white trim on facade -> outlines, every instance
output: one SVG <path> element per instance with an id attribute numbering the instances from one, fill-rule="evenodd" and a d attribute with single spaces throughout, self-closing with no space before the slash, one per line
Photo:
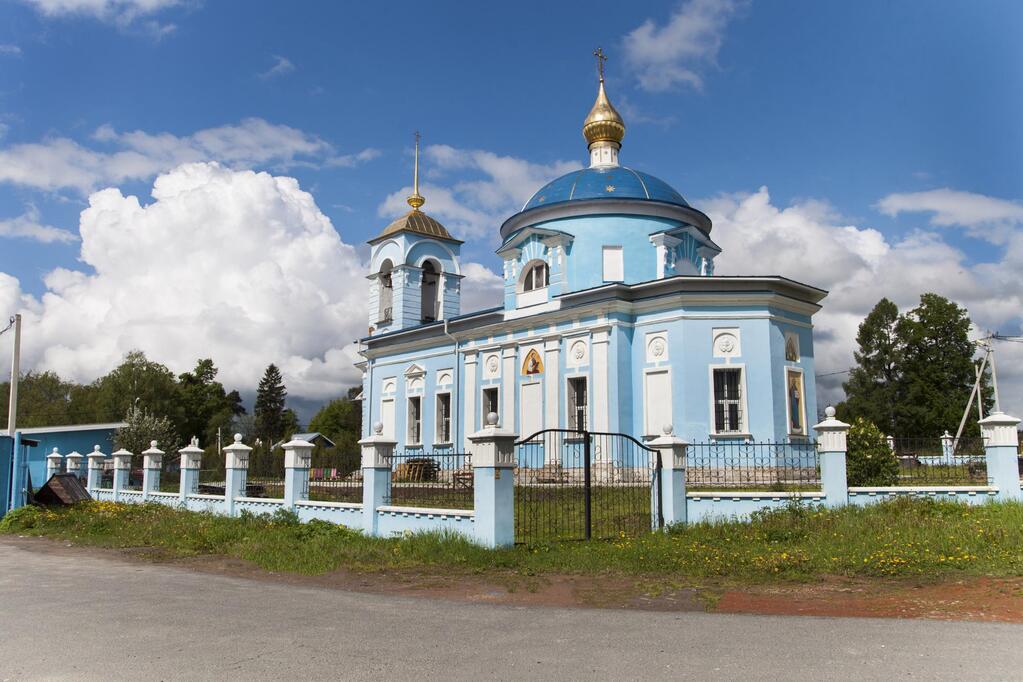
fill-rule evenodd
<path id="1" fill-rule="evenodd" d="M 750 436 L 750 416 L 748 410 L 747 372 L 745 363 L 712 363 L 708 365 L 710 419 L 708 423 L 710 436 L 720 438 L 741 438 Z M 740 370 L 739 384 L 740 388 L 740 427 L 738 431 L 730 431 L 718 432 L 716 426 L 714 376 L 714 371 L 735 370 Z"/>

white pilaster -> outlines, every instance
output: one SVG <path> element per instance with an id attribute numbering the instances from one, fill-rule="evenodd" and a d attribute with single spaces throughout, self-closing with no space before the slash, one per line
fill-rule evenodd
<path id="1" fill-rule="evenodd" d="M 501 423 L 509 428 L 515 423 L 515 401 L 517 369 L 516 365 L 517 357 L 517 349 L 515 345 L 504 346 L 502 350 L 503 362 L 501 383 L 502 389 L 501 406 Z"/>
<path id="2" fill-rule="evenodd" d="M 464 354 L 464 417 L 462 425 L 465 447 L 468 448 L 469 442 L 468 435 L 476 430 L 475 410 L 476 402 L 478 398 L 476 377 L 478 358 L 478 352 L 472 351 Z"/>
<path id="3" fill-rule="evenodd" d="M 591 344 L 591 354 L 593 385 L 592 390 L 593 417 L 591 429 L 595 431 L 608 431 L 609 386 L 608 379 L 608 359 L 609 333 L 606 328 L 593 333 Z"/>

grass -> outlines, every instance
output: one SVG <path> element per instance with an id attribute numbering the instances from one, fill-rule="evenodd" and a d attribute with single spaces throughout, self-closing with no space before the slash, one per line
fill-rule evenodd
<path id="1" fill-rule="evenodd" d="M 397 539 L 370 538 L 352 530 L 321 521 L 302 524 L 289 512 L 272 516 L 231 518 L 177 510 L 159 505 L 127 505 L 94 501 L 62 509 L 21 508 L 0 520 L 0 533 L 47 536 L 79 544 L 114 548 L 152 547 L 168 558 L 217 554 L 249 560 L 267 570 L 319 574 L 342 568 L 358 571 L 411 570 L 448 575 L 506 573 L 534 576 L 549 574 L 617 575 L 691 582 L 707 578 L 753 583 L 780 581 L 811 581 L 822 576 L 909 576 L 938 578 L 949 575 L 1023 576 L 1023 504 L 996 503 L 974 506 L 925 500 L 902 499 L 865 507 L 848 507 L 837 510 L 798 506 L 760 514 L 750 523 L 731 522 L 674 527 L 665 532 L 618 536 L 612 541 L 542 543 L 488 551 L 462 538 L 437 534 L 419 534 Z"/>

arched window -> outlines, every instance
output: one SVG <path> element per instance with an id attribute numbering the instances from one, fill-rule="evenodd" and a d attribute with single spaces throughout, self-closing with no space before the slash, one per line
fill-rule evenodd
<path id="1" fill-rule="evenodd" d="M 421 322 L 433 322 L 438 318 L 439 298 L 439 270 L 432 260 L 428 260 L 423 264 L 422 273 L 421 298 Z"/>
<path id="2" fill-rule="evenodd" d="M 549 285 L 549 269 L 546 262 L 536 262 L 528 265 L 523 276 L 521 290 L 523 292 L 528 292 L 545 287 Z"/>
<path id="3" fill-rule="evenodd" d="M 392 271 L 393 267 L 390 260 L 385 260 L 382 264 L 378 276 L 379 297 L 378 314 L 378 323 L 389 323 L 393 318 L 393 296 Z"/>

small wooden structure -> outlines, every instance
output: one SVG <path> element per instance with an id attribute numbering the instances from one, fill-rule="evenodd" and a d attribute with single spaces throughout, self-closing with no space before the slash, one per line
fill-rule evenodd
<path id="1" fill-rule="evenodd" d="M 92 499 L 79 477 L 72 473 L 59 473 L 54 475 L 34 494 L 34 503 L 44 506 L 57 506 L 70 505 L 78 502 Z"/>

